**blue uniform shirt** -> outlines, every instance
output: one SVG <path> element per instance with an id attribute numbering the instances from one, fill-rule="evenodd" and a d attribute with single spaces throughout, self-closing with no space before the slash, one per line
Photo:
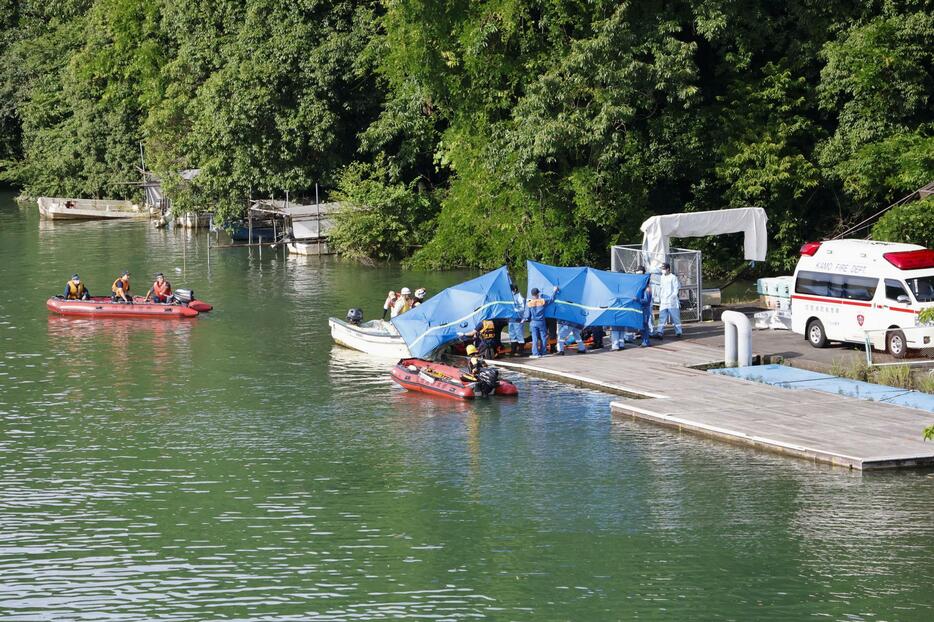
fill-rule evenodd
<path id="1" fill-rule="evenodd" d="M 545 311 L 546 305 L 552 300 L 544 295 L 539 298 L 529 298 L 526 303 L 525 319 L 532 322 L 545 322 Z"/>

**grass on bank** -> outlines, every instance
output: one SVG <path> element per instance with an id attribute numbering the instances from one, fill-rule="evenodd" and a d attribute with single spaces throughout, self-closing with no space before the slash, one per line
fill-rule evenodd
<path id="1" fill-rule="evenodd" d="M 912 371 L 910 367 L 906 365 L 885 366 L 876 368 L 869 365 L 862 359 L 857 359 L 846 362 L 836 360 L 832 363 L 830 373 L 835 376 L 911 390 L 915 390 L 934 394 L 934 371 Z"/>

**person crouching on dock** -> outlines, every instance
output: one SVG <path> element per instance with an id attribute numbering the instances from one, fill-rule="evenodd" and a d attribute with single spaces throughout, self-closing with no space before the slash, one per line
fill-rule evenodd
<path id="1" fill-rule="evenodd" d="M 164 274 L 160 272 L 155 275 L 156 279 L 149 291 L 147 292 L 146 299 L 147 302 L 151 301 L 157 303 L 167 303 L 170 301 L 172 294 L 171 284 L 165 279 Z"/>

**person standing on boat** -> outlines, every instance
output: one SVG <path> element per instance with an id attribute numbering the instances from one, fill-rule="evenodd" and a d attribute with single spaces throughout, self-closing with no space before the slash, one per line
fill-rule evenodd
<path id="1" fill-rule="evenodd" d="M 391 314 L 391 318 L 397 317 L 397 316 L 410 310 L 412 306 L 413 299 L 411 291 L 408 287 L 403 287 L 401 290 L 399 295 L 393 306 Z"/>
<path id="2" fill-rule="evenodd" d="M 64 298 L 67 300 L 88 300 L 90 296 L 89 292 L 81 280 L 78 274 L 74 274 L 69 281 L 66 282 L 64 293 Z"/>
<path id="3" fill-rule="evenodd" d="M 116 279 L 112 285 L 112 301 L 115 302 L 121 300 L 126 303 L 132 303 L 132 299 L 130 293 L 130 282 L 129 278 L 130 274 L 128 271 L 124 271 L 120 277 Z"/>
<path id="4" fill-rule="evenodd" d="M 151 300 L 157 303 L 168 303 L 172 295 L 172 288 L 170 283 L 165 279 L 164 274 L 160 272 L 155 275 L 156 279 L 149 291 L 147 292 L 146 299 L 147 302 Z"/>
<path id="5" fill-rule="evenodd" d="M 383 307 L 382 320 L 385 321 L 387 313 L 391 313 L 392 310 L 397 298 L 396 291 L 390 290 L 384 303 Z"/>
<path id="6" fill-rule="evenodd" d="M 414 296 L 414 300 L 412 304 L 413 308 L 420 305 L 424 300 L 427 293 L 426 288 L 418 288 L 415 292 Z"/>
<path id="7" fill-rule="evenodd" d="M 532 354 L 530 358 L 536 359 L 547 353 L 547 328 L 545 314 L 546 305 L 553 299 L 541 295 L 539 288 L 532 288 L 530 292 L 531 298 L 527 301 L 525 313 L 523 321 L 529 321 L 532 340 Z M 555 294 L 560 290 L 556 285 L 553 292 Z"/>
<path id="8" fill-rule="evenodd" d="M 520 319 L 515 321 L 510 321 L 508 325 L 508 332 L 511 343 L 511 348 L 510 355 L 514 357 L 520 355 L 520 350 L 524 348 L 525 339 L 524 336 L 524 329 L 521 319 L 525 313 L 525 300 L 519 291 L 517 286 L 513 284 L 511 288 L 514 303 L 514 307 L 516 314 Z"/>
<path id="9" fill-rule="evenodd" d="M 674 328 L 676 337 L 682 337 L 682 328 L 680 318 L 680 301 L 679 297 L 680 283 L 676 275 L 671 272 L 669 263 L 663 263 L 662 268 L 662 274 L 660 278 L 658 297 L 659 301 L 659 315 L 656 336 L 662 339 L 666 325 L 670 320 Z"/>

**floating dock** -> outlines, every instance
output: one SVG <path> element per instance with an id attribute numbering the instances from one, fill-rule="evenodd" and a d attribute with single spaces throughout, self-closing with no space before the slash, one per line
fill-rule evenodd
<path id="1" fill-rule="evenodd" d="M 599 349 L 582 355 L 570 351 L 562 357 L 552 355 L 539 359 L 497 359 L 496 366 L 619 395 L 610 407 L 615 417 L 644 421 L 729 442 L 852 469 L 871 470 L 934 465 L 934 442 L 923 442 L 923 429 L 934 423 L 934 415 L 926 411 L 805 389 L 793 390 L 705 371 L 702 367 L 714 365 L 722 360 L 723 348 L 695 342 L 686 338 L 654 341 L 651 347 L 628 346 L 622 353 Z"/>

